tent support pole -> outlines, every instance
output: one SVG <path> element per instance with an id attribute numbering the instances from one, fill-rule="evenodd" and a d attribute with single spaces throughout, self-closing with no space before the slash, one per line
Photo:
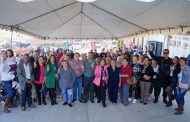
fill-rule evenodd
<path id="1" fill-rule="evenodd" d="M 11 48 L 13 48 L 13 28 L 11 26 L 11 41 L 10 39 L 11 43 Z"/>

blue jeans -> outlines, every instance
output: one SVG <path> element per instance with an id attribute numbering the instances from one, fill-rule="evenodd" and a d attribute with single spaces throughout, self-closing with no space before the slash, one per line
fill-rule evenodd
<path id="1" fill-rule="evenodd" d="M 12 86 L 12 81 L 2 81 L 2 85 L 5 90 L 6 94 L 3 98 L 4 99 L 9 99 L 9 100 L 13 97 L 14 93 Z"/>
<path id="2" fill-rule="evenodd" d="M 77 77 L 74 85 L 73 94 L 73 99 L 75 100 L 79 99 L 77 100 L 82 100 L 82 77 Z"/>
<path id="3" fill-rule="evenodd" d="M 24 107 L 25 107 L 26 101 L 28 101 L 28 104 L 29 106 L 32 105 L 32 84 L 26 83 L 25 84 L 24 90 L 22 90 L 22 101 L 21 106 Z"/>
<path id="4" fill-rule="evenodd" d="M 65 89 L 67 90 L 62 89 L 62 91 L 64 99 L 64 104 L 66 102 L 70 104 L 71 103 L 72 103 L 73 94 L 73 90 L 71 89 Z"/>
<path id="5" fill-rule="evenodd" d="M 185 102 L 184 97 L 188 90 L 187 90 L 183 92 L 182 93 L 180 88 L 178 88 L 177 91 L 176 100 L 177 104 L 182 104 L 183 106 Z"/>
<path id="6" fill-rule="evenodd" d="M 129 90 L 129 86 L 130 85 L 126 84 L 120 87 L 120 99 L 122 103 L 127 104 L 128 104 L 128 98 Z"/>

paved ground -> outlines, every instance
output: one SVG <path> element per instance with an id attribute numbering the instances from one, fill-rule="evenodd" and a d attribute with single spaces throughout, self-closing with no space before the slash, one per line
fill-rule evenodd
<path id="1" fill-rule="evenodd" d="M 38 108 L 34 109 L 27 109 L 27 111 L 26 112 L 22 112 L 19 107 L 16 109 L 11 109 L 12 113 L 11 114 L 7 114 L 3 113 L 2 108 L 2 103 L 0 106 L 1 106 L 0 111 L 0 122 L 190 122 L 190 96 L 189 93 L 186 97 L 185 111 L 183 116 L 176 116 L 172 113 L 174 113 L 174 107 L 176 107 L 175 103 L 172 108 L 166 108 L 162 102 L 161 103 L 161 99 L 158 104 L 154 105 L 151 101 L 146 107 L 142 104 L 138 103 L 134 104 L 130 104 L 129 106 L 125 107 L 121 104 L 115 105 L 108 105 L 108 107 L 104 109 L 101 105 L 96 103 L 94 104 L 89 103 L 85 104 L 75 103 L 73 108 L 69 108 L 68 106 L 63 106 L 60 98 L 59 103 L 60 104 L 52 107 L 48 101 L 48 105 L 44 106 L 38 106 Z"/>

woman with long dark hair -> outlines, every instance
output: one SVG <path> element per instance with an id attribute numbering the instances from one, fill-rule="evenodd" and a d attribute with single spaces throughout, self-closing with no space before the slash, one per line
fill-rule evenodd
<path id="1" fill-rule="evenodd" d="M 45 85 L 49 93 L 49 96 L 51 101 L 51 105 L 57 104 L 56 99 L 56 92 L 55 94 L 56 86 L 56 76 L 58 69 L 58 65 L 56 61 L 56 57 L 53 55 L 51 55 L 48 60 L 47 64 L 45 68 L 45 74 L 46 78 Z"/>
<path id="2" fill-rule="evenodd" d="M 45 81 L 45 76 L 44 74 L 45 70 L 44 57 L 42 56 L 40 56 L 37 62 L 34 62 L 34 85 L 36 89 L 36 92 L 38 100 L 38 104 L 41 105 L 41 100 L 45 106 L 46 105 L 45 96 L 42 96 L 41 91 L 42 93 L 42 89 Z"/>
<path id="3" fill-rule="evenodd" d="M 173 65 L 171 65 L 170 70 L 170 85 L 166 88 L 166 92 L 169 99 L 168 103 L 167 103 L 166 107 L 172 106 L 172 101 L 174 97 L 175 100 L 175 95 L 174 95 L 176 90 L 178 79 L 178 75 L 180 72 L 181 71 L 179 61 L 179 57 L 175 56 L 173 59 Z"/>

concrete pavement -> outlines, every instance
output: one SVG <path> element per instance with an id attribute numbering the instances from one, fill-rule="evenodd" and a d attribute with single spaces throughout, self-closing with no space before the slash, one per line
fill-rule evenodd
<path id="1" fill-rule="evenodd" d="M 152 101 L 147 105 L 140 104 L 139 101 L 135 104 L 130 103 L 130 105 L 126 107 L 119 103 L 115 105 L 108 104 L 107 108 L 103 108 L 101 104 L 93 103 L 81 104 L 77 102 L 75 103 L 74 104 L 73 108 L 69 108 L 68 106 L 64 106 L 62 105 L 62 101 L 63 100 L 59 99 L 59 105 L 53 106 L 51 106 L 49 101 L 48 100 L 48 105 L 36 106 L 39 107 L 35 109 L 29 108 L 28 108 L 26 112 L 22 112 L 20 108 L 21 107 L 19 107 L 15 109 L 11 109 L 12 113 L 11 114 L 7 114 L 3 113 L 2 108 L 2 103 L 0 106 L 1 106 L 0 113 L 0 122 L 190 122 L 190 96 L 189 93 L 186 97 L 185 111 L 183 115 L 181 116 L 176 116 L 172 113 L 174 113 L 174 109 L 176 106 L 176 102 L 172 107 L 168 108 L 167 109 L 160 98 L 160 100 L 158 104 L 153 104 Z"/>

